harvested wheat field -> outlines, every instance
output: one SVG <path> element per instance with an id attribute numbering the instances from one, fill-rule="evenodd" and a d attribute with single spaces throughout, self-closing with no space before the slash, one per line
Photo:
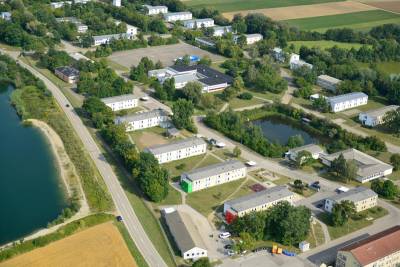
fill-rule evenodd
<path id="1" fill-rule="evenodd" d="M 364 11 L 373 10 L 377 8 L 363 3 L 351 1 L 346 1 L 344 2 L 335 2 L 319 4 L 285 7 L 262 9 L 240 11 L 241 14 L 245 16 L 250 13 L 261 13 L 275 20 L 285 20 L 311 17 L 333 15 L 350 13 Z M 235 14 L 240 13 L 238 12 L 228 12 L 223 14 L 227 19 L 232 19 Z"/>
<path id="2" fill-rule="evenodd" d="M 1 267 L 48 267 L 52 266 L 63 267 L 89 267 L 94 266 L 98 267 L 119 266 L 123 267 L 128 266 L 137 266 L 117 228 L 110 222 L 101 224 L 72 235 L 64 239 L 57 241 L 46 246 L 27 253 L 0 264 Z"/>
<path id="3" fill-rule="evenodd" d="M 368 2 L 368 6 L 369 5 L 382 9 L 389 11 L 394 12 L 400 13 L 400 1 L 378 1 L 376 2 Z"/>

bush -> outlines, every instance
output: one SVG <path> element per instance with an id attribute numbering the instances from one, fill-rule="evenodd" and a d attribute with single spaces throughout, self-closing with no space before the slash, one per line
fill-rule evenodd
<path id="1" fill-rule="evenodd" d="M 248 92 L 245 92 L 241 94 L 237 97 L 244 100 L 250 100 L 254 97 L 253 96 L 252 94 Z"/>

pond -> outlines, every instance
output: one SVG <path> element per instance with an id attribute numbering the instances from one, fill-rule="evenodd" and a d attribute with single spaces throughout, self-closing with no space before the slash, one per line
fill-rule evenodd
<path id="1" fill-rule="evenodd" d="M 290 123 L 284 123 L 281 119 L 273 118 L 265 118 L 267 119 L 256 120 L 251 123 L 260 127 L 261 127 L 263 133 L 266 138 L 270 141 L 282 145 L 286 145 L 290 137 L 296 135 L 301 135 L 304 140 L 304 144 L 318 143 L 318 139 L 312 136 L 303 130 L 301 128 Z"/>
<path id="2" fill-rule="evenodd" d="M 0 245 L 23 237 L 42 227 L 46 227 L 47 223 L 57 218 L 66 204 L 66 200 L 63 186 L 59 178 L 58 170 L 49 145 L 46 139 L 37 128 L 23 126 L 13 107 L 10 104 L 10 97 L 12 90 L 11 86 L 0 85 L 0 120 L 2 124 L 0 130 Z"/>

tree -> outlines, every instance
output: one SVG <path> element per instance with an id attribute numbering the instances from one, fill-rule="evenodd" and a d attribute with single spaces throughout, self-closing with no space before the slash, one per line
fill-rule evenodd
<path id="1" fill-rule="evenodd" d="M 238 158 L 241 154 L 241 151 L 239 147 L 237 146 L 235 146 L 234 150 L 233 148 L 233 153 L 234 157 Z"/>
<path id="2" fill-rule="evenodd" d="M 87 113 L 92 120 L 92 121 L 96 128 L 100 129 L 107 125 L 113 124 L 114 120 L 114 114 L 111 109 L 102 102 L 99 98 L 95 97 L 90 97 L 85 99 L 83 104 L 82 107 Z"/>
<path id="3" fill-rule="evenodd" d="M 396 171 L 400 169 L 400 154 L 392 154 L 390 158 L 390 162 L 393 166 L 394 167 L 394 171 Z"/>
<path id="4" fill-rule="evenodd" d="M 266 212 L 253 212 L 237 218 L 230 224 L 229 223 L 228 228 L 233 235 L 238 236 L 243 232 L 249 233 L 255 240 L 260 240 L 263 238 L 265 229 L 266 217 L 267 216 Z"/>
<path id="5" fill-rule="evenodd" d="M 209 56 L 205 56 L 203 57 L 199 60 L 198 65 L 205 65 L 210 66 L 212 62 L 210 57 Z M 206 28 L 209 29 L 211 28 Z"/>
<path id="6" fill-rule="evenodd" d="M 398 195 L 399 191 L 398 186 L 394 184 L 391 180 L 381 181 L 383 180 L 375 179 L 371 184 L 371 189 L 375 192 L 381 196 L 389 199 L 393 199 Z"/>
<path id="7" fill-rule="evenodd" d="M 330 106 L 328 102 L 325 97 L 321 96 L 318 98 L 313 100 L 312 104 L 313 108 L 322 112 L 329 112 L 330 110 Z"/>
<path id="8" fill-rule="evenodd" d="M 346 200 L 343 201 L 335 204 L 333 207 L 331 215 L 331 219 L 333 226 L 343 226 L 349 219 L 352 216 L 356 213 L 356 209 L 354 203 L 350 201 Z"/>
<path id="9" fill-rule="evenodd" d="M 312 162 L 312 155 L 309 151 L 303 150 L 298 152 L 295 161 L 295 165 L 296 163 L 297 168 L 299 168 L 308 164 L 311 162 Z"/>
<path id="10" fill-rule="evenodd" d="M 236 242 L 236 250 L 240 252 L 249 250 L 253 248 L 255 244 L 255 240 L 251 234 L 246 232 L 241 232 L 239 235 L 240 240 L 237 244 Z"/>
<path id="11" fill-rule="evenodd" d="M 357 176 L 358 167 L 354 160 L 349 160 L 351 161 L 346 161 L 345 167 L 344 171 L 343 176 L 346 180 L 348 182 L 355 179 Z"/>
<path id="12" fill-rule="evenodd" d="M 384 126 L 385 126 L 390 130 L 395 133 L 399 133 L 400 131 L 400 109 L 396 109 L 398 110 L 388 111 L 384 117 Z"/>
<path id="13" fill-rule="evenodd" d="M 175 85 L 175 79 L 173 78 L 168 78 L 170 79 L 165 80 L 163 84 L 163 89 L 164 91 L 167 96 L 167 100 L 173 100 L 175 97 L 176 90 Z"/>
<path id="14" fill-rule="evenodd" d="M 210 264 L 209 258 L 201 258 L 199 259 L 193 263 L 192 267 L 211 267 L 211 262 Z"/>
<path id="15" fill-rule="evenodd" d="M 304 141 L 303 137 L 299 134 L 298 135 L 294 135 L 289 137 L 287 144 L 288 147 L 291 148 L 299 147 L 304 145 Z"/>
<path id="16" fill-rule="evenodd" d="M 185 128 L 186 129 L 193 132 L 196 132 L 197 130 L 192 120 L 192 116 L 194 112 L 194 107 L 193 103 L 185 99 L 179 99 L 173 104 L 172 111 L 173 113 L 172 120 L 175 126 L 179 129 Z"/>
<path id="17" fill-rule="evenodd" d="M 305 186 L 302 181 L 303 180 L 296 179 L 294 182 L 294 188 L 299 189 L 297 190 L 303 191 Z"/>
<path id="18" fill-rule="evenodd" d="M 182 92 L 185 98 L 193 103 L 193 104 L 198 105 L 201 99 L 202 93 L 202 85 L 198 82 L 188 82 L 182 90 Z"/>

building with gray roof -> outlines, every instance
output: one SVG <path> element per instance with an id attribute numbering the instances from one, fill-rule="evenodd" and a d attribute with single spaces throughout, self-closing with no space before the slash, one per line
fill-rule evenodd
<path id="1" fill-rule="evenodd" d="M 166 6 L 155 6 L 147 5 L 143 5 L 143 8 L 144 6 L 147 12 L 147 15 L 154 15 L 168 13 L 168 7 Z"/>
<path id="2" fill-rule="evenodd" d="M 137 98 L 132 94 L 125 94 L 123 95 L 115 96 L 111 97 L 103 98 L 101 100 L 104 104 L 111 108 L 114 112 L 115 111 L 130 109 L 137 107 L 138 103 L 138 98 Z"/>
<path id="3" fill-rule="evenodd" d="M 113 39 L 117 40 L 122 39 L 132 39 L 133 37 L 132 35 L 125 33 L 120 33 L 116 34 L 112 34 L 104 35 L 93 36 L 94 46 L 97 46 L 110 43 Z"/>
<path id="4" fill-rule="evenodd" d="M 331 111 L 334 112 L 338 112 L 349 109 L 359 106 L 364 105 L 366 105 L 368 101 L 368 95 L 362 92 L 354 92 L 346 94 L 345 94 L 332 97 L 328 97 L 327 100 L 330 105 Z"/>
<path id="5" fill-rule="evenodd" d="M 399 106 L 395 105 L 391 105 L 387 106 L 365 112 L 361 112 L 359 115 L 359 119 L 362 124 L 370 127 L 374 127 L 383 123 L 384 123 L 384 119 L 387 113 L 391 111 L 395 111 L 399 109 Z"/>
<path id="6" fill-rule="evenodd" d="M 161 109 L 155 109 L 153 110 L 144 112 L 140 112 L 116 118 L 115 121 L 116 124 L 125 124 L 127 132 L 132 131 L 153 127 L 159 126 L 165 128 L 169 127 L 171 125 L 169 115 L 165 110 Z"/>
<path id="7" fill-rule="evenodd" d="M 341 80 L 338 79 L 328 75 L 319 75 L 317 79 L 317 85 L 320 86 L 320 87 L 330 91 L 335 92 L 338 85 L 340 84 Z"/>
<path id="8" fill-rule="evenodd" d="M 346 192 L 338 194 L 325 200 L 324 209 L 329 212 L 332 212 L 334 205 L 343 201 L 349 201 L 355 204 L 356 212 L 359 212 L 376 206 L 377 204 L 378 195 L 371 189 L 361 186 L 350 189 Z"/>
<path id="9" fill-rule="evenodd" d="M 285 157 L 290 160 L 295 161 L 296 161 L 298 153 L 302 151 L 305 151 L 310 152 L 313 159 L 318 159 L 319 157 L 324 151 L 319 145 L 313 144 L 308 144 L 303 146 L 302 146 L 291 149 L 286 153 L 285 152 Z"/>
<path id="10" fill-rule="evenodd" d="M 163 14 L 164 18 L 167 22 L 171 22 L 180 21 L 188 20 L 192 19 L 192 13 L 187 11 L 182 11 L 184 12 L 171 12 L 165 13 Z"/>
<path id="11" fill-rule="evenodd" d="M 213 29 L 214 31 L 213 36 L 215 37 L 219 37 L 227 34 L 228 33 L 233 33 L 233 29 L 232 26 L 214 26 Z"/>
<path id="12" fill-rule="evenodd" d="M 201 19 L 191 19 L 183 21 L 183 26 L 188 29 L 195 29 L 195 28 L 199 29 L 205 27 L 203 28 L 213 27 L 214 25 L 214 20 L 211 18 L 205 18 Z"/>

